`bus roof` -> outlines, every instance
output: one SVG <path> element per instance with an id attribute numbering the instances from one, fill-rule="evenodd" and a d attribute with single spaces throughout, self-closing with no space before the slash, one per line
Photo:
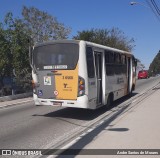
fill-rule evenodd
<path id="1" fill-rule="evenodd" d="M 35 46 L 36 47 L 46 45 L 57 43 L 75 43 L 79 44 L 80 40 L 69 40 L 63 39 L 65 40 L 55 40 L 45 41 L 40 43 L 36 43 Z"/>
<path id="2" fill-rule="evenodd" d="M 122 50 L 118 49 L 103 45 L 94 43 L 92 42 L 81 40 L 71 40 L 65 39 L 63 40 L 55 40 L 47 41 L 40 43 L 36 43 L 34 47 L 45 46 L 43 45 L 48 45 L 56 43 L 73 43 L 80 44 L 78 43 L 82 42 L 87 45 L 94 47 L 97 47 L 103 49 L 111 50 L 112 51 L 121 53 L 133 55 L 131 54 L 133 53 Z"/>

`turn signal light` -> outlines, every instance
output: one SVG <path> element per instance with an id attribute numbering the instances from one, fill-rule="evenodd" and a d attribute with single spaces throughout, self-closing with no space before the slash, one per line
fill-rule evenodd
<path id="1" fill-rule="evenodd" d="M 30 81 L 32 82 L 32 88 L 34 89 L 35 88 L 35 84 L 34 80 Z"/>
<path id="2" fill-rule="evenodd" d="M 79 76 L 78 83 L 78 96 L 83 96 L 85 93 L 85 82 L 84 78 L 83 78 Z"/>
<path id="3" fill-rule="evenodd" d="M 31 82 L 32 82 L 32 88 L 35 89 L 35 88 L 40 86 L 40 84 L 39 83 L 35 83 L 33 79 Z"/>

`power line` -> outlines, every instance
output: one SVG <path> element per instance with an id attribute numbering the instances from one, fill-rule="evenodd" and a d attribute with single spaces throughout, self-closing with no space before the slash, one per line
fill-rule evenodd
<path id="1" fill-rule="evenodd" d="M 146 0 L 146 1 L 151 10 L 152 10 L 152 11 L 160 22 L 160 17 L 159 17 L 160 16 L 160 12 L 159 12 L 160 11 L 156 3 L 155 3 L 155 1 L 153 2 L 153 0 L 149 1 L 149 0 Z M 158 9 L 156 10 L 156 9 Z M 153 2 L 153 3 L 152 3 Z M 156 6 L 156 7 L 155 7 Z M 157 8 L 156 8 L 157 7 Z"/>
<path id="2" fill-rule="evenodd" d="M 160 11 L 155 1 L 153 0 L 151 0 L 151 2 L 158 14 L 159 15 L 160 15 Z"/>

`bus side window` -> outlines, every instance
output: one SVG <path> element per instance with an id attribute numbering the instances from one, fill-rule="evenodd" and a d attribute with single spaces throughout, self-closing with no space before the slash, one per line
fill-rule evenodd
<path id="1" fill-rule="evenodd" d="M 110 51 L 105 51 L 105 57 L 106 71 L 106 75 L 108 76 L 112 76 L 114 73 L 113 63 L 114 61 L 114 53 Z"/>
<path id="2" fill-rule="evenodd" d="M 125 74 L 126 74 L 127 70 L 126 59 L 126 57 L 123 53 L 122 58 L 122 73 Z"/>
<path id="3" fill-rule="evenodd" d="M 114 53 L 114 62 L 115 64 L 119 64 L 120 60 L 120 58 L 119 53 Z"/>
<path id="4" fill-rule="evenodd" d="M 90 78 L 94 78 L 95 76 L 94 62 L 93 56 L 93 52 L 91 47 L 87 47 L 86 50 L 87 65 L 88 77 Z"/>

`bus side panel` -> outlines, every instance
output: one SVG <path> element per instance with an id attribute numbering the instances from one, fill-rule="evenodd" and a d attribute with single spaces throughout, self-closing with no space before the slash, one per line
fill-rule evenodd
<path id="1" fill-rule="evenodd" d="M 88 81 L 88 86 L 89 94 L 88 92 L 89 105 L 95 108 L 96 108 L 97 104 L 96 100 L 97 102 L 97 87 L 96 80 L 94 77 L 93 79 L 89 78 Z"/>
<path id="2" fill-rule="evenodd" d="M 115 80 L 116 78 L 115 83 L 114 96 L 114 100 L 118 99 L 124 96 L 125 94 L 125 93 L 127 86 L 127 78 L 126 74 L 118 74 L 120 75 L 115 75 Z"/>

